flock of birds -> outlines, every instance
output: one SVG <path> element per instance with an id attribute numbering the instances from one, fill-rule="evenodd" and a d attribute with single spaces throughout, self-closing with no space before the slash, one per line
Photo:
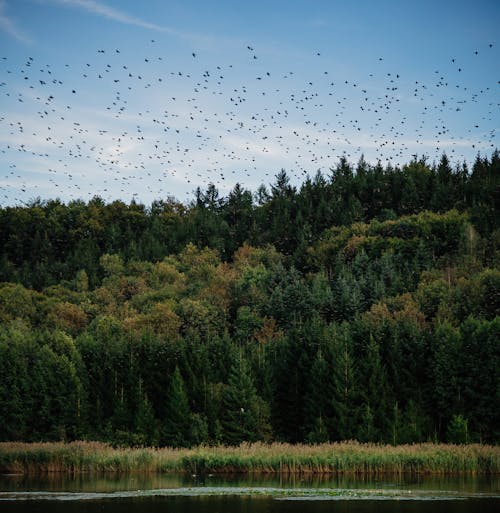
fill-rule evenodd
<path id="1" fill-rule="evenodd" d="M 451 56 L 443 71 L 435 70 L 432 80 L 418 81 L 386 68 L 383 56 L 373 63 L 373 69 L 355 80 L 334 70 L 319 51 L 308 57 L 314 64 L 288 71 L 268 65 L 251 44 L 241 49 L 241 58 L 232 64 L 206 65 L 196 50 L 186 56 L 183 66 L 175 69 L 158 49 L 153 39 L 144 46 L 144 58 L 131 60 L 123 48 L 99 48 L 79 62 L 64 64 L 42 63 L 29 55 L 22 63 L 0 56 L 0 204 L 19 204 L 39 196 L 89 199 L 96 194 L 106 199 L 127 198 L 165 198 L 182 189 L 189 198 L 197 185 L 203 189 L 210 183 L 227 192 L 237 182 L 253 191 L 261 183 L 269 184 L 282 167 L 299 183 L 319 170 L 326 174 L 342 155 L 353 163 L 363 155 L 369 161 L 395 166 L 408 162 L 414 153 L 438 158 L 444 150 L 454 162 L 466 159 L 466 151 L 489 153 L 497 146 L 498 82 L 476 89 L 467 82 L 461 58 Z M 480 52 L 490 52 L 495 47 L 491 43 Z M 477 120 L 470 125 L 471 111 Z M 480 50 L 471 50 L 474 59 Z"/>

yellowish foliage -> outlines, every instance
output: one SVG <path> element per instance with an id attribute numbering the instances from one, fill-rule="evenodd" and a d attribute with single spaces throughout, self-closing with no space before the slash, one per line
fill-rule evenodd
<path id="1" fill-rule="evenodd" d="M 364 314 L 364 318 L 375 326 L 380 325 L 387 321 L 408 321 L 415 324 L 420 328 L 424 328 L 426 324 L 424 315 L 410 293 L 405 293 L 394 298 L 390 298 L 375 304 L 371 307 L 369 311 Z"/>
<path id="2" fill-rule="evenodd" d="M 224 312 L 228 310 L 231 300 L 233 287 L 236 277 L 236 273 L 233 267 L 226 263 L 222 263 L 215 268 L 210 280 L 205 287 L 200 290 L 197 296 L 200 300 L 205 300 Z"/>
<path id="3" fill-rule="evenodd" d="M 261 328 L 255 333 L 255 338 L 260 344 L 264 344 L 270 342 L 279 340 L 283 338 L 284 334 L 282 330 L 278 328 L 275 319 L 266 317 L 263 320 L 263 324 Z"/>
<path id="4" fill-rule="evenodd" d="M 68 302 L 61 302 L 55 304 L 48 316 L 50 322 L 56 327 L 62 330 L 73 334 L 78 332 L 84 328 L 87 324 L 87 315 L 79 306 Z"/>

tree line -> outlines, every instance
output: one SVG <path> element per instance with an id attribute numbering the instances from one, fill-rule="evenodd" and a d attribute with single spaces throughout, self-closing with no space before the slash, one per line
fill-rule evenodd
<path id="1" fill-rule="evenodd" d="M 98 196 L 87 202 L 76 200 L 65 204 L 58 200 L 34 200 L 26 206 L 0 207 L 0 281 L 13 281 L 37 290 L 72 279 L 79 270 L 85 269 L 92 287 L 97 286 L 104 276 L 98 261 L 103 254 L 118 254 L 126 261 L 134 260 L 157 261 L 170 254 L 177 254 L 190 242 L 197 246 L 215 248 L 223 261 L 230 261 L 234 252 L 245 243 L 258 247 L 272 245 L 302 272 L 308 271 L 307 249 L 319 240 L 325 230 L 333 226 L 345 226 L 374 219 L 382 221 L 426 211 L 444 213 L 454 208 L 461 212 L 467 211 L 476 230 L 487 241 L 490 233 L 496 229 L 499 195 L 500 152 L 493 151 L 491 158 L 477 156 L 470 172 L 465 162 L 453 167 L 445 153 L 438 164 L 429 165 L 425 158 L 415 159 L 400 168 L 367 164 L 362 158 L 355 167 L 342 158 L 327 177 L 319 172 L 312 178 L 307 178 L 299 188 L 292 185 L 286 172 L 282 170 L 269 188 L 262 185 L 253 193 L 237 184 L 226 197 L 221 197 L 216 187 L 211 183 L 204 192 L 198 188 L 191 203 L 186 205 L 171 198 L 154 201 L 149 207 L 133 201 L 127 205 L 119 200 L 107 204 Z"/>
<path id="2" fill-rule="evenodd" d="M 99 197 L 87 202 L 34 201 L 28 206 L 0 208 L 0 419 L 0 440 L 45 440 L 100 439 L 118 444 L 182 446 L 272 440 L 317 442 L 350 439 L 396 443 L 427 441 L 498 442 L 500 385 L 500 271 L 498 267 L 500 155 L 495 151 L 490 159 L 478 157 L 470 172 L 464 164 L 452 168 L 445 154 L 436 166 L 416 159 L 400 169 L 341 160 L 328 178 L 319 173 L 296 189 L 282 170 L 269 190 L 263 186 L 254 194 L 237 185 L 225 198 L 211 185 L 187 206 L 170 199 L 153 203 L 149 208 L 137 203 L 104 203 Z"/>

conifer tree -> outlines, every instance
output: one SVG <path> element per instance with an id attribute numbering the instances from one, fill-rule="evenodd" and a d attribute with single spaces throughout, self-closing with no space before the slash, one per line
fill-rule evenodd
<path id="1" fill-rule="evenodd" d="M 222 417 L 222 422 L 224 441 L 231 445 L 237 445 L 245 441 L 252 442 L 265 439 L 269 436 L 270 429 L 267 406 L 257 394 L 248 366 L 241 354 L 231 367 L 227 386 L 224 391 L 222 401 L 223 410 Z"/>
<path id="2" fill-rule="evenodd" d="M 363 421 L 365 425 L 365 433 L 370 432 L 372 437 L 369 441 L 378 441 L 389 437 L 390 405 L 386 370 L 380 354 L 379 346 L 372 335 L 370 335 L 363 363 L 363 373 L 365 380 L 363 393 L 365 400 L 365 410 L 363 416 Z M 368 429 L 369 421 L 373 424 L 373 430 Z"/>
<path id="3" fill-rule="evenodd" d="M 154 446 L 158 445 L 159 439 L 159 434 L 158 423 L 154 413 L 153 408 L 146 394 L 144 393 L 141 398 L 135 417 L 135 423 L 136 439 L 141 445 L 148 446 Z"/>
<path id="4" fill-rule="evenodd" d="M 181 447 L 189 444 L 190 417 L 191 413 L 183 379 L 177 365 L 173 374 L 171 380 L 167 398 L 166 417 L 163 422 L 161 444 L 174 447 Z"/>
<path id="5" fill-rule="evenodd" d="M 332 360 L 331 378 L 333 382 L 333 392 L 330 397 L 331 405 L 333 413 L 331 421 L 331 431 L 332 439 L 337 440 L 342 440 L 351 439 L 356 437 L 356 428 L 358 413 L 358 393 L 356 385 L 357 378 L 355 366 L 351 348 L 352 344 L 348 324 L 345 323 L 339 327 L 335 325 L 332 327 L 330 335 L 331 339 L 330 345 L 333 356 Z"/>

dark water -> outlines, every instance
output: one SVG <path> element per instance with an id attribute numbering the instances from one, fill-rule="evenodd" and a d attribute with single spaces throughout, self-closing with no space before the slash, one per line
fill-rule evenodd
<path id="1" fill-rule="evenodd" d="M 0 512 L 5 513 L 49 512 L 82 513 L 103 512 L 118 513 L 130 512 L 215 513 L 317 513 L 328 512 L 351 513 L 384 513 L 399 512 L 452 513 L 472 512 L 487 513 L 500 511 L 500 475 L 488 478 L 454 477 L 426 478 L 399 478 L 367 479 L 348 477 L 316 476 L 312 477 L 288 476 L 283 477 L 241 476 L 216 476 L 196 477 L 134 474 L 123 476 L 84 475 L 73 477 L 54 475 L 34 478 L 20 475 L 0 475 Z"/>

